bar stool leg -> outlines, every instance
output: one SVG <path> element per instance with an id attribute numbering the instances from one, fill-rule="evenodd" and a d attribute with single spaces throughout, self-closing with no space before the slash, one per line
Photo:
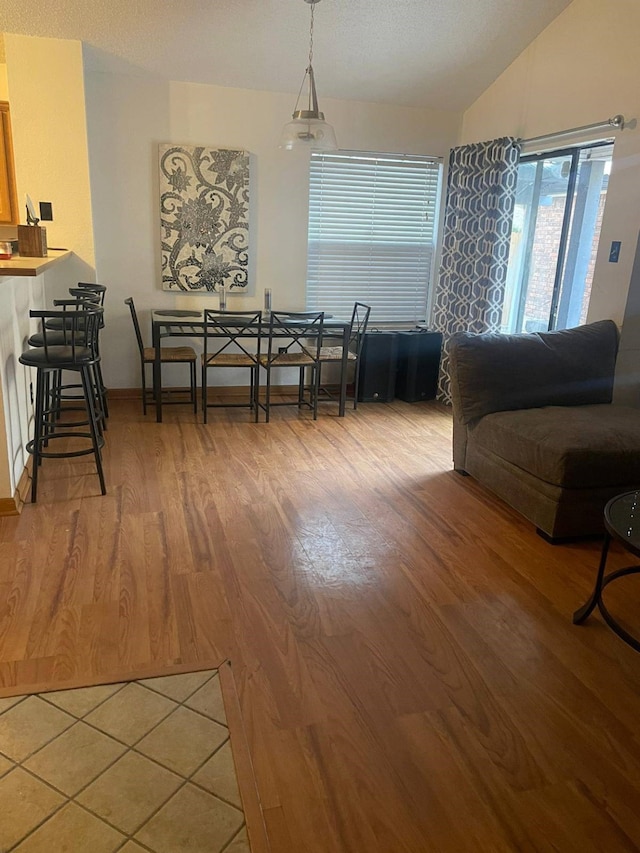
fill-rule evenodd
<path id="1" fill-rule="evenodd" d="M 93 448 L 102 494 L 106 495 L 106 489 L 102 465 L 101 452 L 98 439 L 98 426 L 93 395 L 94 391 L 93 386 L 87 367 L 82 367 L 80 370 L 81 379 L 85 397 L 88 418 L 90 426 Z"/>
<path id="2" fill-rule="evenodd" d="M 107 416 L 104 407 L 106 400 L 105 396 L 100 392 L 100 379 L 97 370 L 99 364 L 89 366 L 90 378 L 94 392 L 93 398 L 99 435 L 102 436 L 107 427 L 106 418 Z"/>
<path id="3" fill-rule="evenodd" d="M 32 451 L 33 463 L 31 497 L 31 502 L 35 504 L 37 497 L 38 472 L 41 462 L 41 456 L 40 456 L 42 436 L 44 411 L 45 405 L 46 382 L 43 370 L 37 370 L 36 393 L 36 398 L 33 445 Z"/>

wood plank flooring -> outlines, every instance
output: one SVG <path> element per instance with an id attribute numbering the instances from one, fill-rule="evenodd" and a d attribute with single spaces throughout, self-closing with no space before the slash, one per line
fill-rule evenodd
<path id="1" fill-rule="evenodd" d="M 437 404 L 364 405 L 341 420 L 332 404 L 323 405 L 317 422 L 291 408 L 276 410 L 272 424 L 252 424 L 245 409 L 211 410 L 205 427 L 185 407 L 170 407 L 162 425 L 142 416 L 135 401 L 113 401 L 105 454 L 108 495 L 102 498 L 90 459 L 43 462 L 39 504 L 26 506 L 21 517 L 0 519 L 0 686 L 105 678 L 159 665 L 230 659 L 273 853 L 459 853 L 466 851 L 632 851 L 640 849 L 640 657 L 593 616 L 583 627 L 572 626 L 571 615 L 591 591 L 600 547 L 597 541 L 552 547 L 536 535 L 532 526 L 474 481 L 451 471 L 450 414 Z M 629 578 L 608 590 L 609 607 L 640 627 L 640 579 Z M 614 548 L 611 566 L 630 564 L 631 558 Z"/>

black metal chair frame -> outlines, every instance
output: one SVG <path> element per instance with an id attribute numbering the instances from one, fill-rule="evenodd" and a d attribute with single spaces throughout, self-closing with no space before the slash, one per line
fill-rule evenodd
<path id="1" fill-rule="evenodd" d="M 217 407 L 248 406 L 253 411 L 257 423 L 259 412 L 259 368 L 261 352 L 262 318 L 262 311 L 224 311 L 211 309 L 204 311 L 204 350 L 201 358 L 202 370 L 201 384 L 202 394 L 203 422 L 207 424 L 207 409 Z M 250 368 L 250 384 L 249 403 L 212 403 L 208 401 L 207 370 L 217 368 L 235 368 Z M 250 348 L 249 340 L 256 345 Z"/>
<path id="2" fill-rule="evenodd" d="M 184 364 L 190 364 L 190 396 L 187 402 L 193 405 L 194 414 L 197 411 L 196 352 L 190 347 L 182 347 L 174 348 L 161 348 L 161 363 Z M 145 365 L 153 363 L 153 358 L 145 357 L 145 348 L 134 302 L 131 296 L 123 301 L 129 307 L 134 328 L 140 357 L 143 414 L 147 415 L 147 403 L 155 398 L 153 389 L 147 389 L 146 384 Z M 170 357 L 170 353 L 179 349 L 190 350 L 192 354 L 187 358 Z M 163 399 L 163 404 L 184 404 L 185 400 Z M 166 357 L 162 358 L 163 351 Z"/>
<path id="3" fill-rule="evenodd" d="M 313 420 L 317 419 L 320 372 L 319 354 L 322 343 L 324 320 L 324 312 L 271 312 L 270 317 L 267 353 L 261 356 L 260 363 L 266 372 L 265 401 L 258 404 L 265 412 L 265 420 L 269 423 L 271 406 L 296 405 L 300 408 L 305 405 L 313 410 Z M 273 367 L 298 367 L 300 371 L 298 398 L 295 403 L 288 401 L 271 403 L 271 375 Z M 303 374 L 305 369 L 311 369 L 310 400 L 306 400 L 304 394 Z"/>
<path id="4" fill-rule="evenodd" d="M 106 494 L 101 452 L 104 442 L 99 397 L 96 393 L 97 382 L 96 369 L 99 359 L 97 343 L 98 331 L 103 309 L 88 300 L 60 300 L 61 306 L 55 309 L 31 310 L 29 315 L 42 321 L 42 346 L 25 350 L 19 359 L 22 364 L 37 369 L 34 428 L 34 438 L 27 443 L 27 451 L 33 455 L 31 501 L 36 503 L 39 468 L 43 458 L 69 458 L 94 453 L 102 495 Z M 86 421 L 62 421 L 59 401 L 51 403 L 50 378 L 63 370 L 79 372 L 87 417 Z M 57 452 L 48 450 L 49 441 L 59 438 L 82 438 L 91 440 L 91 447 Z M 55 321 L 58 328 L 50 329 L 48 321 Z M 89 426 L 89 432 L 78 431 L 78 427 Z"/>
<path id="5" fill-rule="evenodd" d="M 353 408 L 357 409 L 359 386 L 360 364 L 362 348 L 371 310 L 371 306 L 355 301 L 352 313 L 349 335 L 349 363 L 354 364 L 354 385 Z M 320 353 L 320 364 L 335 364 L 342 361 L 342 346 L 336 347 L 336 354 L 328 356 L 323 355 L 324 345 Z M 330 400 L 334 399 L 333 393 L 323 386 L 320 379 L 320 394 L 324 394 Z M 332 336 L 325 334 L 325 339 Z"/>

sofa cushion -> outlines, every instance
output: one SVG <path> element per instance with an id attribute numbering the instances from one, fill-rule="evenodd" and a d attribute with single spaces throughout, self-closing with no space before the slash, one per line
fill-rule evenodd
<path id="1" fill-rule="evenodd" d="M 617 327 L 610 319 L 575 328 L 543 333 L 532 333 L 512 335 L 459 333 L 451 337 L 449 352 L 452 380 L 452 396 L 455 417 L 463 424 L 493 412 L 548 406 L 571 406 L 611 402 L 618 341 Z"/>
<path id="2" fill-rule="evenodd" d="M 569 407 L 548 407 L 491 413 L 470 427 L 470 437 L 476 444 L 547 483 L 570 488 L 595 488 L 620 485 L 634 487 L 640 485 L 640 409 L 606 404 Z"/>

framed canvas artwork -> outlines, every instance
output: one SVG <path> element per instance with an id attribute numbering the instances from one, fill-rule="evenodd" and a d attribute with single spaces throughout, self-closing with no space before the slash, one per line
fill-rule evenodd
<path id="1" fill-rule="evenodd" d="M 248 281 L 249 233 L 249 153 L 243 150 L 219 149 L 202 146 L 182 146 L 171 144 L 160 144 L 159 149 L 162 283 L 164 290 L 200 293 L 219 291 L 222 285 L 227 292 L 246 292 Z"/>

